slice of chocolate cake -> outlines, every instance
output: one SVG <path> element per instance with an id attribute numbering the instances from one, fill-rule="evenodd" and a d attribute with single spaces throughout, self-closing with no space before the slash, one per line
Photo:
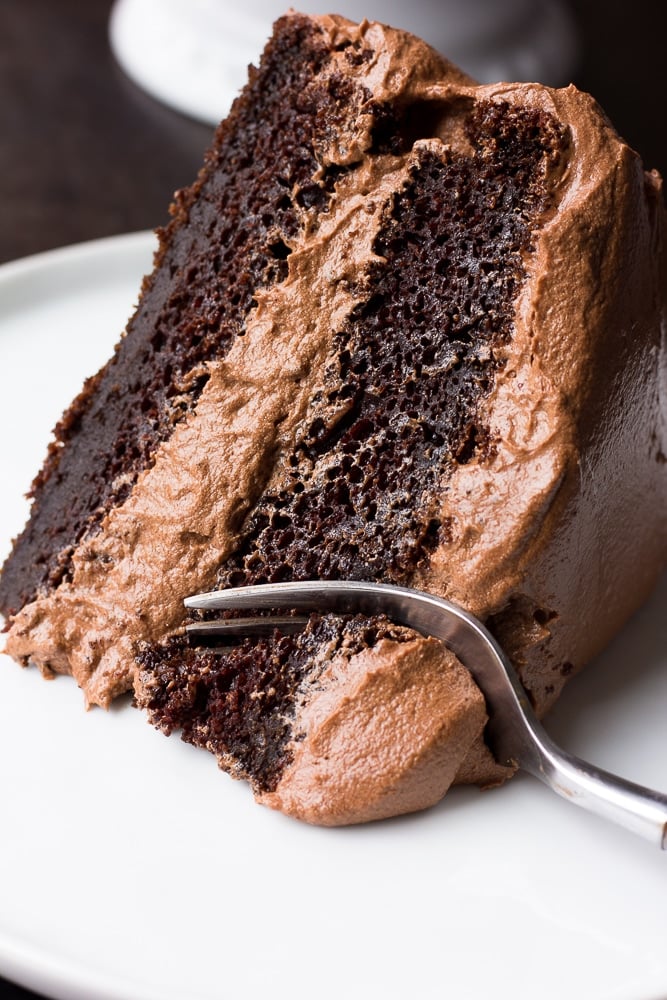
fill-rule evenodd
<path id="1" fill-rule="evenodd" d="M 156 726 L 210 749 L 227 771 L 249 779 L 259 800 L 316 823 L 345 823 L 411 811 L 438 800 L 454 780 L 493 782 L 505 776 L 483 745 L 484 700 L 465 669 L 438 644 L 379 619 L 313 618 L 303 634 L 274 636 L 221 650 L 194 649 L 184 638 L 182 599 L 188 593 L 241 584 L 293 579 L 348 578 L 412 584 L 453 599 L 486 620 L 510 653 L 539 713 L 549 708 L 568 677 L 600 649 L 650 591 L 667 557 L 663 212 L 658 175 L 648 174 L 587 95 L 526 84 L 478 86 L 416 39 L 380 25 L 292 14 L 279 21 L 261 63 L 218 132 L 196 184 L 179 196 L 135 315 L 109 364 L 88 384 L 62 420 L 43 469 L 33 485 L 33 512 L 1 575 L 0 606 L 9 619 L 8 650 L 17 660 L 75 676 L 89 703 L 105 705 L 131 687 Z"/>

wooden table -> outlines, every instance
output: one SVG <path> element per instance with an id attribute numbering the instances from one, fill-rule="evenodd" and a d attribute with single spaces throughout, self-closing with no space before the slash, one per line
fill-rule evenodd
<path id="1" fill-rule="evenodd" d="M 213 130 L 162 106 L 130 84 L 113 60 L 106 35 L 111 0 L 3 0 L 0 12 L 0 180 L 1 187 L 0 262 L 79 241 L 163 225 L 173 191 L 193 180 Z M 623 135 L 642 155 L 647 165 L 667 172 L 667 74 L 663 69 L 664 28 L 657 21 L 662 4 L 641 0 L 630 4 L 604 0 L 572 0 L 582 40 L 582 63 L 575 82 L 595 95 Z M 34 995 L 0 978 L 0 996 L 5 1000 L 27 1000 Z"/>

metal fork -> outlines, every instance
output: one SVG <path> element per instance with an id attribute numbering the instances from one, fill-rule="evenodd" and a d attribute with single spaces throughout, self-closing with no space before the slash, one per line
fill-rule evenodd
<path id="1" fill-rule="evenodd" d="M 485 696 L 489 718 L 485 733 L 486 741 L 499 763 L 514 765 L 533 774 L 562 797 L 642 836 L 664 850 L 667 846 L 667 795 L 617 777 L 559 749 L 551 740 L 534 713 L 518 676 L 497 642 L 479 620 L 461 608 L 441 598 L 408 588 L 363 582 L 315 581 L 242 587 L 192 596 L 184 600 L 187 608 L 206 610 L 265 610 L 290 608 L 299 611 L 380 614 L 423 635 L 440 639 L 470 671 Z M 185 627 L 191 637 L 256 635 L 278 626 L 284 631 L 302 630 L 308 618 L 287 616 L 267 616 L 195 623 Z"/>

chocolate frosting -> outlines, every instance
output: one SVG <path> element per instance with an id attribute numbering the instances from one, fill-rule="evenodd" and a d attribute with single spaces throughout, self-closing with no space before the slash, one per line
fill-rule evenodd
<path id="1" fill-rule="evenodd" d="M 465 141 L 448 109 L 457 101 L 497 100 L 544 109 L 570 129 L 568 160 L 554 181 L 558 204 L 537 236 L 516 310 L 515 329 L 494 388 L 481 412 L 499 446 L 456 470 L 442 499 L 441 520 L 451 526 L 451 538 L 432 557 L 414 584 L 454 600 L 493 624 L 541 713 L 557 696 L 567 676 L 591 658 L 647 596 L 664 564 L 667 547 L 667 381 L 664 314 L 665 284 L 661 182 L 619 138 L 592 99 L 574 89 L 552 90 L 534 84 L 477 85 L 415 38 L 375 23 L 352 24 L 335 16 L 314 19 L 330 45 L 364 36 L 375 56 L 355 71 L 376 101 L 443 109 L 441 123 L 409 153 L 369 157 L 370 120 L 340 133 L 321 154 L 323 164 L 358 165 L 341 176 L 327 217 L 305 216 L 304 236 L 291 250 L 287 281 L 257 296 L 257 306 L 226 360 L 207 366 L 208 379 L 195 412 L 177 426 L 123 504 L 107 514 L 99 532 L 83 541 L 74 555 L 72 579 L 24 608 L 11 623 L 6 650 L 21 662 L 34 661 L 45 674 L 72 673 L 89 703 L 104 706 L 132 685 L 136 643 L 157 641 L 181 625 L 183 594 L 210 588 L 219 562 L 235 549 L 242 520 L 266 485 L 279 487 L 299 428 L 311 422 L 333 335 L 356 303 L 352 287 L 371 261 L 383 204 L 404 182 L 419 146 L 460 148 Z M 408 647 L 384 643 L 346 663 L 331 662 L 325 689 L 304 710 L 297 756 L 278 789 L 262 801 L 320 823 L 352 822 L 423 807 L 439 799 L 455 776 L 487 783 L 503 776 L 482 745 L 483 703 L 463 668 L 431 642 L 417 640 Z M 377 721 L 413 703 L 421 724 L 405 729 L 398 760 L 393 751 L 394 732 Z"/>
<path id="2" fill-rule="evenodd" d="M 297 715 L 293 758 L 275 791 L 258 796 L 260 802 L 318 825 L 339 825 L 373 820 L 421 809 L 436 803 L 445 795 L 475 739 L 479 739 L 486 720 L 485 702 L 466 668 L 437 640 L 420 638 L 404 644 L 386 640 L 349 658 L 337 654 L 320 678 L 317 692 Z"/>

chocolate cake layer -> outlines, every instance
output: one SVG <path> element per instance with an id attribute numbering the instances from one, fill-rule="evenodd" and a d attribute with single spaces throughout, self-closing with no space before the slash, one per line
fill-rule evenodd
<path id="1" fill-rule="evenodd" d="M 289 455 L 285 489 L 263 495 L 244 526 L 240 548 L 219 570 L 218 587 L 295 579 L 344 578 L 409 582 L 416 567 L 436 545 L 446 544 L 447 527 L 438 520 L 438 505 L 451 470 L 495 446 L 477 408 L 493 387 L 495 372 L 504 365 L 499 349 L 512 338 L 516 302 L 540 223 L 555 202 L 554 183 L 567 148 L 567 134 L 552 118 L 537 110 L 513 108 L 502 102 L 479 102 L 462 121 L 470 151 L 467 155 L 445 148 L 423 147 L 414 159 L 405 183 L 386 204 L 373 250 L 376 260 L 367 276 L 360 276 L 359 301 L 333 340 L 335 354 L 328 362 L 317 416 Z M 439 127 L 447 132 L 446 110 Z"/>
<path id="2" fill-rule="evenodd" d="M 289 636 L 276 629 L 272 636 L 260 639 L 247 638 L 241 643 L 217 650 L 195 647 L 184 636 L 174 637 L 166 648 L 146 647 L 137 656 L 143 677 L 142 703 L 154 723 L 167 735 L 179 730 L 184 740 L 213 752 L 232 775 L 250 780 L 255 791 L 273 791 L 292 756 L 290 748 L 295 716 L 316 684 L 327 662 L 338 652 L 349 658 L 384 639 L 399 643 L 415 638 L 410 630 L 398 627 L 383 618 L 343 617 L 328 615 L 324 617 L 313 616 L 304 632 Z"/>

